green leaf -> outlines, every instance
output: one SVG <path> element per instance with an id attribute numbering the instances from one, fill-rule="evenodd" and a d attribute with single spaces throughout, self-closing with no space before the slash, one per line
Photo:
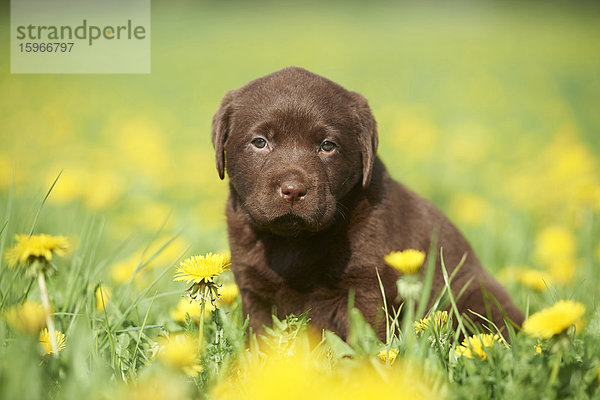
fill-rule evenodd
<path id="1" fill-rule="evenodd" d="M 330 331 L 324 331 L 324 337 L 325 341 L 329 346 L 334 356 L 339 359 L 347 357 L 353 357 L 356 353 L 353 348 L 344 341 L 338 336 L 334 333 Z"/>
<path id="2" fill-rule="evenodd" d="M 381 344 L 375 332 L 369 323 L 364 318 L 359 310 L 353 307 L 349 312 L 349 322 L 350 328 L 348 340 L 349 345 L 356 351 L 357 355 L 359 355 L 367 357 L 375 353 L 381 346 Z"/>

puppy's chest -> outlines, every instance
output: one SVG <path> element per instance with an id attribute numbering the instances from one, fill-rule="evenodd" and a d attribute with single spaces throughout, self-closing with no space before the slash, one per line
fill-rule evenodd
<path id="1" fill-rule="evenodd" d="M 299 246 L 268 243 L 262 250 L 263 266 L 276 274 L 285 285 L 297 291 L 306 292 L 322 287 L 337 287 L 342 282 L 347 260 L 343 259 L 333 248 L 329 252 L 319 248 Z"/>
<path id="2" fill-rule="evenodd" d="M 318 245 L 314 243 L 296 242 L 290 240 L 281 242 L 272 241 L 258 243 L 254 250 L 254 263 L 244 268 L 254 272 L 246 271 L 252 275 L 257 275 L 252 285 L 256 288 L 259 280 L 272 290 L 281 293 L 284 297 L 289 289 L 296 294 L 303 293 L 307 294 L 330 289 L 336 292 L 343 292 L 362 286 L 373 285 L 373 290 L 378 290 L 377 273 L 383 274 L 389 267 L 385 266 L 382 259 L 374 254 L 369 254 L 362 252 L 357 253 L 340 241 L 333 243 L 322 242 Z"/>

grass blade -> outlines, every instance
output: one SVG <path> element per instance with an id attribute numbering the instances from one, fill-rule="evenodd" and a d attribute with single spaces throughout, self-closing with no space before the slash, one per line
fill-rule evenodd
<path id="1" fill-rule="evenodd" d="M 58 181 L 63 172 L 63 170 L 61 170 L 55 179 L 52 184 L 41 203 L 38 208 L 32 224 L 32 226 L 30 230 L 29 235 L 30 236 L 32 235 L 39 216 L 43 207 L 54 187 Z"/>
<path id="2" fill-rule="evenodd" d="M 135 348 L 132 359 L 133 363 L 133 367 L 136 368 L 137 366 L 137 361 L 136 356 L 139 349 L 139 344 L 141 340 L 148 317 L 154 303 L 154 301 L 156 298 L 157 291 L 154 295 L 152 301 L 146 312 L 145 316 L 140 329 Z"/>
<path id="3" fill-rule="evenodd" d="M 415 316 L 416 320 L 423 318 L 430 298 L 432 288 L 437 256 L 437 246 L 439 230 L 439 227 L 434 230 L 431 241 L 428 255 L 423 288 Z"/>

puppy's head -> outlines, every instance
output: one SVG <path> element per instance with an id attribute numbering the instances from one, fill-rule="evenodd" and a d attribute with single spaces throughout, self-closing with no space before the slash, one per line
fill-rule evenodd
<path id="1" fill-rule="evenodd" d="M 238 203 L 259 228 L 268 229 L 277 234 L 290 235 L 305 231 L 315 232 L 331 226 L 335 222 L 340 202 L 357 185 L 369 186 L 377 145 L 376 124 L 365 98 L 358 93 L 350 92 L 331 81 L 300 68 L 290 67 L 250 82 L 241 88 L 227 93 L 213 118 L 212 139 L 215 148 L 217 170 L 222 180 L 227 169 L 232 189 L 239 199 Z"/>

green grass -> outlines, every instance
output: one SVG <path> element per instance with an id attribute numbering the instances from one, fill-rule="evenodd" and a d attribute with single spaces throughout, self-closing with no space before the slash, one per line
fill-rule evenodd
<path id="1" fill-rule="evenodd" d="M 68 236 L 75 246 L 71 255 L 54 260 L 59 271 L 47 281 L 56 327 L 66 334 L 67 345 L 57 358 L 42 355 L 36 336 L 19 333 L 5 322 L 4 311 L 25 299 L 40 300 L 38 284 L 0 260 L 0 398 L 114 398 L 134 396 L 127 391 L 146 389 L 159 398 L 162 389 L 185 398 L 209 398 L 212 389 L 239 370 L 236 360 L 252 358 L 259 343 L 248 337 L 239 304 L 222 307 L 207 317 L 203 372 L 194 380 L 156 358 L 162 338 L 180 332 L 197 333 L 197 323 L 175 321 L 171 314 L 187 287 L 171 280 L 176 265 L 183 256 L 227 250 L 224 210 L 228 182 L 218 181 L 210 139 L 210 120 L 226 90 L 288 65 L 304 66 L 366 96 L 378 121 L 380 140 L 379 154 L 392 175 L 420 193 L 446 212 L 465 234 L 487 269 L 504 281 L 516 303 L 530 315 L 562 299 L 573 299 L 586 305 L 583 329 L 575 336 L 572 330 L 542 344 L 542 355 L 532 350 L 536 340 L 517 332 L 508 349 L 496 344 L 484 360 L 455 357 L 456 333 L 450 329 L 419 336 L 412 334 L 411 320 L 389 322 L 410 328 L 380 344 L 358 314 L 352 313 L 353 332 L 347 344 L 329 333 L 315 349 L 329 354 L 328 368 L 350 378 L 354 367 L 366 362 L 385 367 L 376 356 L 381 349 L 398 349 L 401 361 L 391 367 L 400 370 L 411 362 L 436 394 L 456 398 L 599 398 L 598 385 L 600 317 L 596 300 L 600 284 L 600 135 L 600 105 L 599 8 L 593 3 L 504 4 L 492 2 L 458 2 L 454 4 L 310 2 L 215 3 L 190 2 L 152 4 L 152 73 L 148 75 L 10 75 L 8 56 L 0 59 L 0 121 L 0 254 L 14 245 L 13 234 L 34 232 Z M 549 289 L 538 291 L 511 278 L 505 267 L 525 265 L 550 275 Z M 300 336 L 306 321 L 301 317 L 280 321 L 266 342 L 287 343 Z M 99 285 L 113 292 L 105 313 L 97 311 L 95 292 Z M 565 240 L 544 240 L 544 234 L 555 229 L 565 232 Z M 6 9 L 0 20 L 0 33 L 8 39 L 9 19 Z M 559 261 L 569 264 L 572 276 L 561 279 Z M 7 56 L 10 48 L 5 38 L 0 46 Z M 46 202 L 45 196 L 60 172 L 60 176 Z M 122 280 L 116 273 L 125 269 L 129 274 Z M 225 273 L 223 283 L 234 279 Z"/>

